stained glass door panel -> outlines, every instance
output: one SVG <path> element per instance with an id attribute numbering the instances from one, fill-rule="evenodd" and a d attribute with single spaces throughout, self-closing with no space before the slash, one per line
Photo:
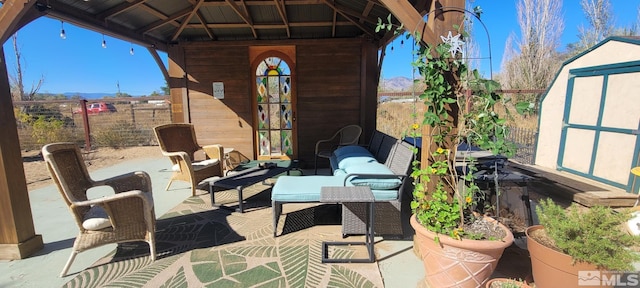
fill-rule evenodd
<path id="1" fill-rule="evenodd" d="M 292 95 L 291 91 L 292 85 L 291 77 L 289 67 L 284 60 L 277 57 L 269 57 L 264 59 L 258 66 L 256 73 L 257 130 L 258 140 L 258 159 L 271 159 L 276 158 L 289 159 L 293 158 L 294 153 L 293 148 L 293 115 Z"/>

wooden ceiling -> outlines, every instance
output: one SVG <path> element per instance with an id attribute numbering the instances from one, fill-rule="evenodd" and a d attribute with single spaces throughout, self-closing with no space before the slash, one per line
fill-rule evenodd
<path id="1" fill-rule="evenodd" d="M 376 24 L 379 18 L 386 20 L 390 12 L 379 0 L 38 0 L 33 7 L 35 15 L 51 17 L 118 38 L 164 51 L 171 43 L 203 41 L 226 41 L 347 38 L 362 37 L 378 42 L 381 47 L 394 36 L 385 30 L 376 32 Z M 413 0 L 408 2 L 419 11 L 425 11 L 431 4 L 431 0 Z M 394 18 L 394 23 L 400 23 Z"/>

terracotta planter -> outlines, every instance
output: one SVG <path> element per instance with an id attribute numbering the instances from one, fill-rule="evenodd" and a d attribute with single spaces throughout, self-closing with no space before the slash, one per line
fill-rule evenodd
<path id="1" fill-rule="evenodd" d="M 417 250 L 423 261 L 425 272 L 425 280 L 429 287 L 482 287 L 493 273 L 504 250 L 513 243 L 513 235 L 509 229 L 500 223 L 499 225 L 508 235 L 501 241 L 477 240 L 456 240 L 444 235 L 439 235 L 439 244 L 434 241 L 436 233 L 431 232 L 417 222 L 415 215 L 412 215 L 410 222 L 416 233 L 413 244 L 420 246 Z"/>
<path id="2" fill-rule="evenodd" d="M 530 233 L 536 230 L 545 228 L 541 225 L 535 225 L 527 228 L 525 232 L 527 237 L 527 247 L 531 257 L 533 279 L 535 286 L 540 288 L 555 287 L 585 287 L 579 285 L 578 276 L 578 271 L 592 271 L 599 269 L 594 265 L 583 263 L 577 263 L 573 266 L 571 256 L 547 247 L 541 244 L 534 239 L 530 237 Z"/>
<path id="3" fill-rule="evenodd" d="M 511 284 L 507 287 L 514 287 L 514 284 L 521 288 L 528 288 L 532 287 L 527 284 L 522 282 L 518 282 L 512 279 L 504 278 L 494 278 L 487 281 L 485 287 L 488 288 L 498 288 L 503 287 L 503 284 L 506 283 Z"/>

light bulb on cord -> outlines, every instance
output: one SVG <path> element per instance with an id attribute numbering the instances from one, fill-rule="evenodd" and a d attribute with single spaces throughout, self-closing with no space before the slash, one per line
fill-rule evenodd
<path id="1" fill-rule="evenodd" d="M 64 40 L 65 38 L 66 40 L 66 35 L 63 24 L 65 23 L 62 21 L 61 20 L 61 25 L 60 38 Z"/>
<path id="2" fill-rule="evenodd" d="M 130 52 L 129 50 L 130 55 L 134 55 L 134 50 L 132 44 L 131 45 Z"/>
<path id="3" fill-rule="evenodd" d="M 102 48 L 107 48 L 106 42 L 104 38 L 104 33 L 102 36 L 103 40 L 102 38 Z"/>

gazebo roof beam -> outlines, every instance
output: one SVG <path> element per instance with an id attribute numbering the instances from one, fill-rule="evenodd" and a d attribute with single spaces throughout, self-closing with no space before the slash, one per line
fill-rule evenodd
<path id="1" fill-rule="evenodd" d="M 102 19 L 108 19 L 115 16 L 119 14 L 135 8 L 145 3 L 148 0 L 134 0 L 136 1 L 124 2 L 122 3 L 113 7 L 102 12 L 97 15 L 97 18 Z"/>
<path id="2" fill-rule="evenodd" d="M 351 22 L 343 21 L 335 22 L 319 21 L 317 22 L 292 22 L 288 23 L 288 27 L 314 27 L 339 26 L 349 26 L 353 24 Z M 246 23 L 210 23 L 206 25 L 209 28 L 217 29 L 232 28 L 248 28 L 253 27 Z M 272 24 L 255 24 L 252 26 L 256 29 L 286 29 L 287 25 L 280 23 L 274 23 Z M 196 28 L 201 27 L 201 24 L 188 24 L 185 28 Z"/>
<path id="3" fill-rule="evenodd" d="M 247 11 L 246 5 L 245 5 L 244 1 L 240 1 L 243 7 L 243 9 L 239 9 L 241 8 L 232 0 L 226 0 L 226 2 L 250 27 L 252 31 L 254 38 L 258 38 L 256 30 L 255 30 L 253 22 L 250 16 Z"/>
<path id="4" fill-rule="evenodd" d="M 364 9 L 362 13 L 363 17 L 368 17 L 368 16 L 372 9 L 374 5 L 374 3 L 372 2 L 368 2 Z M 360 19 L 360 22 L 363 23 L 365 19 Z"/>
<path id="5" fill-rule="evenodd" d="M 290 38 L 291 38 L 291 34 L 290 30 L 289 23 L 285 7 L 284 0 L 274 0 L 274 2 L 276 6 L 282 20 L 286 27 L 287 37 Z"/>
<path id="6" fill-rule="evenodd" d="M 327 0 L 323 0 L 323 2 L 335 11 L 344 17 L 352 23 L 352 24 L 356 26 L 360 29 L 366 34 L 372 37 L 372 38 L 376 38 L 374 34 L 361 24 L 357 21 L 353 19 L 349 13 L 344 11 L 331 3 Z M 355 17 L 359 17 L 366 18 L 361 15 Z"/>
<path id="7" fill-rule="evenodd" d="M 204 1 L 205 0 L 198 0 L 198 2 L 194 5 L 192 10 L 189 14 L 189 15 L 185 17 L 181 24 L 175 32 L 171 39 L 171 42 L 175 41 L 179 36 L 190 21 L 194 15 L 196 15 L 201 6 Z"/>
<path id="8" fill-rule="evenodd" d="M 208 35 L 209 36 L 211 40 L 216 40 L 217 38 L 209 28 L 207 25 L 206 21 L 200 12 L 198 11 L 196 14 L 196 16 L 200 22 L 201 23 L 200 27 L 202 27 Z"/>
<path id="9" fill-rule="evenodd" d="M 192 12 L 192 8 L 188 8 L 181 11 L 180 11 L 171 16 L 167 16 L 163 14 L 162 13 L 163 17 L 158 17 L 161 18 L 166 18 L 152 23 L 136 31 L 138 33 L 146 34 L 147 33 L 157 28 L 167 24 L 174 23 L 175 20 L 183 17 L 188 14 Z M 147 5 L 142 5 L 145 6 Z M 154 10 L 156 9 L 151 9 Z"/>

